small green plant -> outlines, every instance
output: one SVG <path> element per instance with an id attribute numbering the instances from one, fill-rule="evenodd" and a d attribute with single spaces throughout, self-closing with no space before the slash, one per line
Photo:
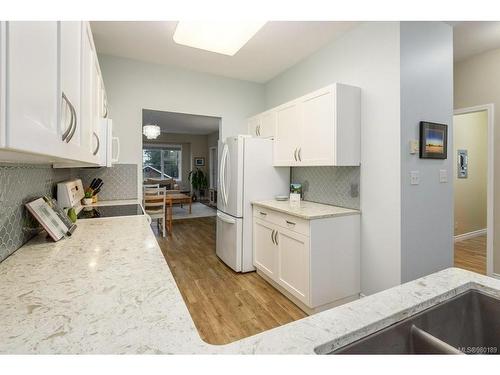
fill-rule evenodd
<path id="1" fill-rule="evenodd" d="M 91 191 L 86 191 L 84 197 L 87 198 L 92 198 L 93 194 L 92 196 L 93 192 Z"/>
<path id="2" fill-rule="evenodd" d="M 198 168 L 196 168 L 196 169 L 189 172 L 188 179 L 190 182 L 194 190 L 198 190 L 201 194 L 202 191 L 208 187 L 208 181 L 206 176 L 204 172 Z"/>

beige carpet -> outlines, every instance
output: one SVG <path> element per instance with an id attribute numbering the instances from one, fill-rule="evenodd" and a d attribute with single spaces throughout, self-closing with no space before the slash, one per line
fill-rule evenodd
<path id="1" fill-rule="evenodd" d="M 205 217 L 216 216 L 216 209 L 207 206 L 199 202 L 193 202 L 192 205 L 192 212 L 193 213 L 189 214 L 189 205 L 184 203 L 182 209 L 178 203 L 173 208 L 173 220 L 177 220 L 184 219 Z"/>

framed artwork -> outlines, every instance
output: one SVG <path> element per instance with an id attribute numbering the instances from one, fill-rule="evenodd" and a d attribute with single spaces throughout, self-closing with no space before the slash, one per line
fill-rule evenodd
<path id="1" fill-rule="evenodd" d="M 431 159 L 447 159 L 447 124 L 442 124 L 422 121 L 420 124 L 420 141 L 419 146 L 420 154 L 420 158 Z"/>
<path id="2" fill-rule="evenodd" d="M 198 167 L 201 166 L 205 166 L 205 158 L 203 157 L 195 157 L 194 160 L 194 166 Z"/>

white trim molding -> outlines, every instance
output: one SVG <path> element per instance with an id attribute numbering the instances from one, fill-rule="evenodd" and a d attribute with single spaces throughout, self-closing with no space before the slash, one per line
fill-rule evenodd
<path id="1" fill-rule="evenodd" d="M 457 242 L 472 238 L 484 235 L 488 234 L 487 233 L 487 228 L 483 228 L 485 229 L 482 229 L 454 236 L 454 242 Z"/>
<path id="2" fill-rule="evenodd" d="M 486 261 L 486 272 L 488 276 L 493 276 L 493 251 L 494 229 L 494 104 L 484 104 L 486 105 L 481 105 L 453 110 L 455 115 L 478 112 L 483 111 L 487 111 L 488 121 L 488 149 L 487 182 L 487 238 Z"/>

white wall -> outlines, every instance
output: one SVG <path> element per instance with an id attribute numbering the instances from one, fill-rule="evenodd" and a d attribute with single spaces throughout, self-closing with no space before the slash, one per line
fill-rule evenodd
<path id="1" fill-rule="evenodd" d="M 498 89 L 500 85 L 500 48 L 474 56 L 469 59 L 455 64 L 454 77 L 454 108 L 457 109 L 473 106 L 494 103 L 494 125 L 495 129 L 494 152 L 494 164 L 496 170 L 494 174 L 494 218 L 493 231 L 494 235 L 493 242 L 493 272 L 500 275 L 500 174 L 498 170 L 500 164 L 500 125 L 500 90 Z"/>
<path id="2" fill-rule="evenodd" d="M 339 82 L 362 87 L 362 159 L 360 192 L 362 217 L 361 233 L 362 259 L 362 293 L 370 294 L 399 284 L 401 280 L 400 235 L 401 222 L 400 217 L 401 210 L 400 193 L 400 82 L 400 46 L 398 22 L 372 22 L 362 24 L 331 43 L 316 53 L 269 82 L 266 86 L 266 99 L 267 109 L 333 82 Z"/>
<path id="3" fill-rule="evenodd" d="M 451 25 L 441 22 L 401 22 L 401 79 L 401 212 L 402 230 L 401 239 L 402 243 L 401 250 L 402 283 L 408 281 L 453 266 L 453 145 L 452 141 L 453 89 L 453 34 Z M 419 121 L 427 121 L 448 124 L 448 158 L 444 160 L 421 159 L 416 155 L 409 155 L 409 140 L 419 139 Z M 410 185 L 410 171 L 420 171 L 420 185 Z M 442 168 L 448 172 L 448 183 L 439 183 L 439 173 Z"/>
<path id="4" fill-rule="evenodd" d="M 120 137 L 121 151 L 119 163 L 132 163 L 140 165 L 137 171 L 141 172 L 142 158 L 142 109 L 150 109 L 221 117 L 221 136 L 225 137 L 247 131 L 244 119 L 264 109 L 264 85 L 207 74 L 188 71 L 178 68 L 103 55 L 99 55 L 99 60 L 107 93 L 110 116 L 113 120 L 115 136 Z M 139 183 L 143 178 L 138 174 Z"/>

